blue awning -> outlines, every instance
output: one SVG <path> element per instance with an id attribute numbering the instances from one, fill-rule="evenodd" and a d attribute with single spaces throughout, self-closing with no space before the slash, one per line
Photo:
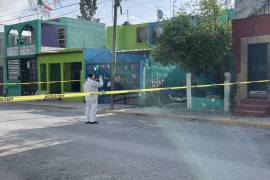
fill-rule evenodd
<path id="1" fill-rule="evenodd" d="M 112 51 L 108 49 L 97 49 L 91 48 L 89 49 L 84 49 L 84 60 L 86 64 L 111 64 L 112 62 Z M 145 61 L 148 57 L 148 53 L 131 52 L 125 51 L 127 52 L 117 52 L 117 62 L 124 63 L 138 63 L 141 61 Z"/>

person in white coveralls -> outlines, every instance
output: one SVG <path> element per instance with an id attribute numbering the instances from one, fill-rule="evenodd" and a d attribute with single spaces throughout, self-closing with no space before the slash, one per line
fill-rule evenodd
<path id="1" fill-rule="evenodd" d="M 96 124 L 98 123 L 96 120 L 96 115 L 98 103 L 98 95 L 93 95 L 91 96 L 85 96 L 86 104 L 85 114 L 86 116 L 86 123 L 92 124 Z M 98 92 L 98 88 L 102 87 L 103 85 L 103 80 L 101 75 L 99 78 L 99 82 L 95 81 L 95 75 L 93 74 L 89 74 L 87 79 L 85 83 L 84 84 L 84 93 L 97 92 Z"/>

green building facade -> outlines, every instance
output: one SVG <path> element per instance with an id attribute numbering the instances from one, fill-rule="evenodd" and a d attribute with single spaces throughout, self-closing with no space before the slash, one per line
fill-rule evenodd
<path id="1" fill-rule="evenodd" d="M 6 56 L 4 62 L 4 67 L 5 83 L 7 83 L 5 87 L 8 96 L 25 95 L 35 95 L 38 91 L 38 84 L 28 84 L 26 83 L 39 81 L 38 76 L 39 67 L 37 61 L 37 55 L 41 53 L 48 52 L 60 51 L 67 48 L 103 48 L 106 46 L 105 37 L 105 24 L 91 22 L 82 20 L 67 18 L 61 18 L 47 21 L 41 20 L 36 20 L 5 26 L 4 39 Z M 17 84 L 8 84 L 9 83 L 19 83 Z"/>
<path id="2" fill-rule="evenodd" d="M 81 92 L 84 79 L 84 75 L 83 50 L 81 49 L 70 49 L 61 51 L 46 53 L 41 53 L 37 55 L 38 69 L 39 69 L 38 78 L 40 82 L 38 89 L 39 89 L 39 94 L 54 94 L 76 92 Z M 53 82 L 51 83 L 41 83 L 43 82 Z M 58 83 L 52 83 L 56 81 Z"/>
<path id="3" fill-rule="evenodd" d="M 169 87 L 182 86 L 186 86 L 186 74 L 185 70 L 179 67 L 175 66 L 167 66 L 165 67 L 157 62 L 151 56 L 151 48 L 154 44 L 156 39 L 162 34 L 163 30 L 160 26 L 158 22 L 153 22 L 149 23 L 137 24 L 133 25 L 127 24 L 117 26 L 117 33 L 116 46 L 117 50 L 135 51 L 142 50 L 147 57 L 144 63 L 143 87 L 148 88 Z M 167 91 L 155 93 L 145 93 L 144 97 L 145 101 L 145 104 L 153 105 L 159 105 L 171 102 L 170 97 L 181 97 L 185 96 L 185 90 L 180 91 Z M 194 109 L 223 109 L 224 103 L 222 99 L 215 98 L 201 97 L 197 97 L 193 96 L 192 99 Z M 107 39 L 106 43 L 108 48 L 112 48 L 112 27 L 107 27 Z M 195 78 L 200 81 L 203 85 L 206 79 L 200 77 Z"/>
<path id="4" fill-rule="evenodd" d="M 116 44 L 117 50 L 128 50 L 143 49 L 147 49 L 148 47 L 148 42 L 146 41 L 147 39 L 145 38 L 145 41 L 137 41 L 137 32 L 140 29 L 144 30 L 148 28 L 148 24 L 144 23 L 146 24 L 130 25 L 123 25 L 117 26 L 117 37 Z M 107 30 L 107 47 L 111 49 L 112 47 L 112 32 L 113 28 L 112 27 L 108 27 Z M 148 34 L 146 33 L 143 35 L 145 36 Z"/>
<path id="5" fill-rule="evenodd" d="M 147 49 L 151 48 L 156 38 L 162 33 L 162 29 L 159 25 L 158 22 L 152 22 L 150 23 L 135 24 L 133 25 L 129 24 L 121 25 L 117 26 L 117 35 L 116 44 L 117 50 L 138 50 Z M 108 27 L 107 30 L 107 39 L 106 44 L 107 42 L 107 47 L 111 49 L 112 47 L 112 33 L 113 27 Z"/>

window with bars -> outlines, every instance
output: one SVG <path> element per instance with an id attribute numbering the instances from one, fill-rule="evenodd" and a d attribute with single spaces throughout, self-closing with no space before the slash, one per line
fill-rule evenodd
<path id="1" fill-rule="evenodd" d="M 19 80 L 19 60 L 8 60 L 8 64 L 7 62 L 8 68 L 8 79 L 11 80 Z"/>
<path id="2" fill-rule="evenodd" d="M 65 40 L 65 28 L 64 27 L 60 27 L 59 29 L 58 27 L 58 43 L 59 47 L 64 48 L 66 47 Z"/>

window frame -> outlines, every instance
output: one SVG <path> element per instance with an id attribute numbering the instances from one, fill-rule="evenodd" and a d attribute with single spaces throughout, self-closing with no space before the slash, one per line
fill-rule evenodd
<path id="1" fill-rule="evenodd" d="M 7 79 L 10 81 L 19 81 L 20 79 L 20 60 L 18 59 L 11 59 L 7 60 Z M 13 71 L 17 70 L 17 78 L 13 78 L 9 77 L 11 76 L 10 72 L 11 74 L 11 70 L 15 70 Z M 12 65 L 17 65 L 17 68 L 14 68 L 10 69 L 11 64 Z M 12 63 L 10 62 L 14 61 L 12 62 L 17 61 L 17 64 Z"/>
<path id="2" fill-rule="evenodd" d="M 66 48 L 66 34 L 65 27 L 58 27 L 58 47 L 62 48 Z M 64 30 L 61 32 L 59 31 Z"/>
<path id="3" fill-rule="evenodd" d="M 148 39 L 148 27 L 137 27 L 136 30 L 136 43 L 139 44 L 147 43 Z M 146 33 L 144 35 L 140 35 L 140 34 L 142 30 L 146 31 L 142 33 Z M 143 36 L 143 38 L 139 37 L 142 36 Z"/>

